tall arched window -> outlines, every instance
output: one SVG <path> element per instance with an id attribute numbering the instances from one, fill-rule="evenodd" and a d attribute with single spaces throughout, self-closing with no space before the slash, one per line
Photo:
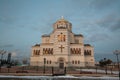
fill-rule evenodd
<path id="1" fill-rule="evenodd" d="M 77 64 L 77 61 L 75 61 L 75 64 Z"/>
<path id="2" fill-rule="evenodd" d="M 50 63 L 51 65 L 51 61 L 50 59 Z"/>
<path id="3" fill-rule="evenodd" d="M 73 59 L 72 64 L 74 64 L 74 60 Z"/>
<path id="4" fill-rule="evenodd" d="M 78 61 L 78 64 L 80 64 L 80 61 Z"/>

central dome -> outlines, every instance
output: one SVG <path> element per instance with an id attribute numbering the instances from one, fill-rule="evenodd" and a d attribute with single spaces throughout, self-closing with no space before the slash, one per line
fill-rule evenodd
<path id="1" fill-rule="evenodd" d="M 53 24 L 54 30 L 55 30 L 58 29 L 56 30 L 65 29 L 71 31 L 72 25 L 69 21 L 65 20 L 63 16 Z"/>

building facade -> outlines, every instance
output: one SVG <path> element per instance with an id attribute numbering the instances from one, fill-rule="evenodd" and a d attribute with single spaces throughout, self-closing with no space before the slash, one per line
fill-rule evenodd
<path id="1" fill-rule="evenodd" d="M 84 44 L 84 39 L 83 35 L 79 34 L 74 34 L 72 31 L 72 24 L 63 18 L 62 18 L 58 20 L 53 24 L 53 30 L 51 34 L 46 35 L 42 35 L 42 42 L 41 44 L 37 44 L 33 46 L 32 47 L 32 53 L 30 59 L 30 65 L 35 66 L 44 66 L 42 65 L 51 66 L 60 67 L 60 68 L 72 66 L 75 67 L 81 67 L 90 66 L 94 66 L 94 47 L 89 44 Z"/>

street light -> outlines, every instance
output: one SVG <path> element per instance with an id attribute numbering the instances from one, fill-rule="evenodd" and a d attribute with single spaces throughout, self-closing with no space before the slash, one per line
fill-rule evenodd
<path id="1" fill-rule="evenodd" d="M 119 62 L 119 58 L 118 57 L 120 56 L 118 56 L 120 53 L 120 51 L 119 50 L 115 50 L 113 53 L 116 55 L 117 59 L 118 68 L 119 74 L 119 80 L 120 80 L 120 71 Z"/>

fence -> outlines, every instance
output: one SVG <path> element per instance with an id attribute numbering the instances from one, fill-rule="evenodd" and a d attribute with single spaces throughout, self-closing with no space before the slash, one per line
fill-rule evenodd
<path id="1" fill-rule="evenodd" d="M 107 74 L 105 75 L 110 74 L 118 74 L 118 72 L 116 68 L 107 66 L 108 67 L 97 67 L 99 66 L 93 67 L 65 67 L 61 69 L 62 68 L 57 67 L 53 67 L 41 66 L 42 67 L 38 66 L 12 66 L 11 68 L 3 67 L 0 68 L 0 73 L 33 73 L 48 74 Z"/>

